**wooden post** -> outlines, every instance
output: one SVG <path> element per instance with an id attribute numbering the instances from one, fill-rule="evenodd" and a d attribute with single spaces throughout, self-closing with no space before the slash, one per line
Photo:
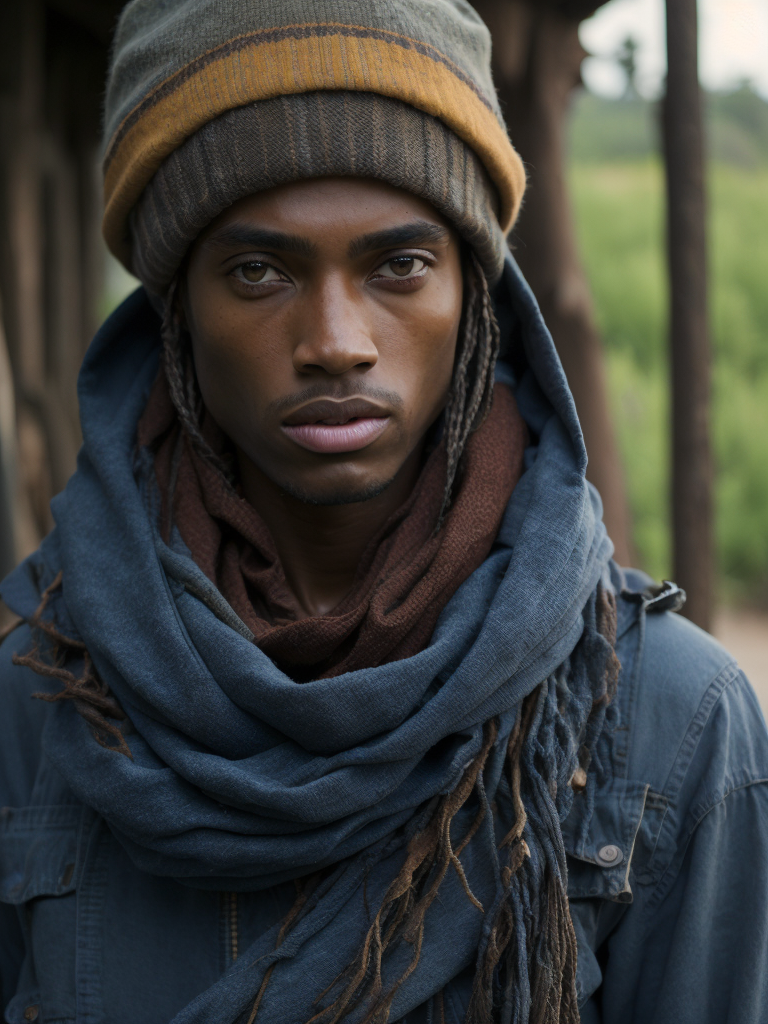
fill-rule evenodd
<path id="1" fill-rule="evenodd" d="M 15 339 L 15 358 L 18 384 L 26 397 L 41 402 L 46 374 L 43 275 L 43 225 L 42 220 L 40 158 L 43 81 L 43 12 L 39 0 L 30 0 L 21 6 L 20 37 L 17 43 L 20 53 L 16 128 L 17 134 L 9 149 L 8 201 L 9 231 L 15 274 L 16 314 L 18 333 Z"/>
<path id="2" fill-rule="evenodd" d="M 101 99 L 111 33 L 123 0 L 26 0 L 22 3 L 0 3 L 0 290 L 4 303 L 1 324 L 9 366 L 0 366 L 0 558 L 0 576 L 12 560 L 33 551 L 52 524 L 49 508 L 51 494 L 62 487 L 74 467 L 80 439 L 75 381 L 84 350 L 93 332 L 103 257 L 98 235 L 99 189 L 96 167 Z M 9 437 L 12 407 L 16 406 L 14 437 Z M 2 525 L 12 516 L 12 527 Z"/>
<path id="3" fill-rule="evenodd" d="M 16 521 L 16 420 L 13 382 L 10 361 L 8 355 L 2 317 L 2 304 L 0 300 L 0 580 L 16 565 L 17 532 Z"/>
<path id="4" fill-rule="evenodd" d="M 683 613 L 702 628 L 710 629 L 713 603 L 712 464 L 710 441 L 710 356 L 707 303 L 706 218 L 702 100 L 698 77 L 697 0 L 666 0 L 668 63 L 667 91 L 664 106 L 663 128 L 666 169 L 667 211 L 667 240 L 670 293 L 670 346 L 672 418 L 672 471 L 673 569 L 675 581 L 688 592 L 688 600 Z"/>
<path id="5" fill-rule="evenodd" d="M 580 82 L 580 66 L 585 53 L 578 39 L 579 22 L 600 5 L 595 2 L 569 0 L 555 4 L 546 0 L 472 0 L 475 7 L 492 32 L 494 76 L 512 141 L 526 164 L 529 182 L 522 213 L 509 241 L 539 303 L 560 355 L 576 404 L 589 457 L 587 476 L 600 492 L 604 507 L 604 518 L 621 564 L 632 564 L 631 527 L 621 460 L 610 410 L 601 339 L 597 329 L 589 286 L 579 254 L 565 171 L 565 131 L 572 91 Z"/>

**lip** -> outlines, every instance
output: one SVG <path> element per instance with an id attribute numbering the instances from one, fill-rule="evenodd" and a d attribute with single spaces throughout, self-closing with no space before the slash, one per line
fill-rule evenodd
<path id="1" fill-rule="evenodd" d="M 363 398 L 354 398 L 342 401 L 324 399 L 312 402 L 291 413 L 280 426 L 283 432 L 301 447 L 314 452 L 332 454 L 356 451 L 366 447 L 378 438 L 385 430 L 391 418 L 390 414 L 380 406 Z"/>
<path id="2" fill-rule="evenodd" d="M 354 419 L 344 424 L 332 425 L 316 423 L 297 425 L 283 425 L 282 429 L 292 440 L 302 447 L 311 451 L 327 454 L 341 453 L 359 450 L 369 445 L 383 433 L 389 422 L 390 416 Z"/>

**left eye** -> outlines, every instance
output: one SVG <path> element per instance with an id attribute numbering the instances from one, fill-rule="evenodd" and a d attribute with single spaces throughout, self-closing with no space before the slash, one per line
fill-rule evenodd
<path id="1" fill-rule="evenodd" d="M 231 273 L 240 281 L 247 284 L 266 283 L 281 279 L 278 271 L 272 266 L 265 262 L 259 261 L 250 261 L 234 268 Z"/>
<path id="2" fill-rule="evenodd" d="M 402 256 L 393 258 L 387 261 L 378 268 L 378 273 L 382 276 L 391 279 L 400 279 L 411 278 L 419 275 L 423 271 L 426 266 L 425 261 L 413 256 Z"/>

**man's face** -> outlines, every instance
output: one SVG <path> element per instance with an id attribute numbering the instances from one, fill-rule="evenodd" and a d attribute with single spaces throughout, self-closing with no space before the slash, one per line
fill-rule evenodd
<path id="1" fill-rule="evenodd" d="M 462 277 L 459 244 L 455 232 L 428 203 L 387 184 L 360 178 L 329 178 L 302 181 L 246 197 L 225 211 L 203 232 L 191 251 L 185 285 L 184 310 L 201 391 L 208 410 L 247 460 L 280 488 L 305 501 L 328 504 L 363 500 L 381 491 L 410 460 L 417 459 L 425 433 L 445 405 L 451 378 L 462 305 Z"/>

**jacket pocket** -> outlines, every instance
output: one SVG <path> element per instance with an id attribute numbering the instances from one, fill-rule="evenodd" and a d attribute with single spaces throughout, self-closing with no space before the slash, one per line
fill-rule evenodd
<path id="1" fill-rule="evenodd" d="M 25 959 L 17 992 L 5 1011 L 8 1024 L 25 1024 L 30 1020 L 45 1024 L 76 1020 L 76 946 L 77 912 L 76 891 L 79 869 L 79 839 L 83 808 L 75 805 L 5 808 L 0 809 L 0 901 L 18 907 L 25 938 Z"/>

